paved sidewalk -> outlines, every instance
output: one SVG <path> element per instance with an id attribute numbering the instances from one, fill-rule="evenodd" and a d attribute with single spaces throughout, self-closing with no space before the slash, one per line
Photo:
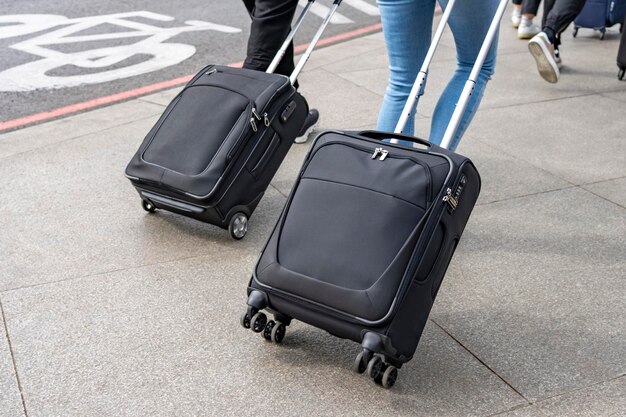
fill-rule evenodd
<path id="1" fill-rule="evenodd" d="M 289 328 L 283 345 L 274 345 L 239 327 L 238 320 L 245 304 L 245 286 L 260 249 L 282 207 L 308 146 L 295 145 L 253 217 L 245 240 L 236 243 L 221 229 L 163 212 L 148 216 L 141 208 L 139 198 L 123 174 L 124 167 L 176 89 L 0 136 L 0 317 L 0 416 L 252 416 L 453 416 L 610 416 L 626 415 L 626 82 L 617 82 L 615 61 L 618 39 L 615 29 L 603 41 L 583 30 L 576 40 L 565 34 L 563 80 L 553 86 L 540 79 L 525 45 L 504 20 L 496 76 L 488 87 L 483 104 L 458 151 L 473 158 L 483 177 L 483 192 L 449 270 L 413 361 L 401 369 L 397 386 L 386 391 L 350 369 L 359 346 L 297 322 Z M 317 51 L 301 78 L 302 90 L 322 114 L 321 128 L 373 128 L 386 83 L 387 63 L 381 33 Z M 455 60 L 449 32 L 432 67 L 427 93 L 419 108 L 418 133 L 427 137 L 430 113 Z"/>

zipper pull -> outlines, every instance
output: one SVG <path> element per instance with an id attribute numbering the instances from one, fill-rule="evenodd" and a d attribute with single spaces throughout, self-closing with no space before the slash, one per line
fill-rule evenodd
<path id="1" fill-rule="evenodd" d="M 256 110 L 257 109 L 253 107 L 252 109 L 252 113 L 256 119 L 260 121 L 261 120 L 263 119 L 261 117 Z"/>
<path id="2" fill-rule="evenodd" d="M 217 71 L 217 69 L 215 68 L 213 68 L 209 70 L 204 74 L 208 76 L 209 76 L 216 73 Z"/>
<path id="3" fill-rule="evenodd" d="M 381 148 L 376 148 L 374 151 L 373 156 L 372 154 L 371 159 L 375 159 L 382 153 L 383 149 Z"/>
<path id="4" fill-rule="evenodd" d="M 270 126 L 270 121 L 268 115 L 268 113 L 264 113 L 263 117 L 265 126 L 268 127 Z"/>
<path id="5" fill-rule="evenodd" d="M 386 150 L 382 150 L 382 153 L 379 159 L 380 161 L 384 161 L 387 156 L 388 156 L 389 152 Z"/>
<path id="6" fill-rule="evenodd" d="M 250 118 L 250 123 L 252 127 L 252 129 L 255 133 L 259 130 L 258 129 L 255 118 L 253 117 Z"/>
<path id="7" fill-rule="evenodd" d="M 452 195 L 452 190 L 449 188 L 447 188 L 446 193 L 442 200 L 448 204 L 451 211 L 455 210 L 458 204 L 458 200 Z"/>

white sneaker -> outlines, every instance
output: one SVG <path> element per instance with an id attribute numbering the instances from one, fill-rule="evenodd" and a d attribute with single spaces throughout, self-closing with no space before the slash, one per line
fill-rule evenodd
<path id="1" fill-rule="evenodd" d="M 535 60 L 539 74 L 547 81 L 551 83 L 557 83 L 559 78 L 560 74 L 558 65 L 556 61 L 555 50 L 547 35 L 542 31 L 531 39 L 528 44 L 529 51 Z"/>
<path id="2" fill-rule="evenodd" d="M 522 39 L 530 39 L 534 36 L 541 32 L 541 28 L 533 23 L 532 22 L 528 23 L 522 19 L 522 20 L 518 28 L 517 38 Z"/>
<path id="3" fill-rule="evenodd" d="M 298 135 L 293 142 L 298 143 L 305 143 L 308 139 L 309 136 L 319 123 L 319 113 L 317 109 L 310 109 L 306 119 L 304 125 Z"/>
<path id="4" fill-rule="evenodd" d="M 519 9 L 513 9 L 511 16 L 512 25 L 514 28 L 518 28 L 521 22 L 521 8 Z"/>

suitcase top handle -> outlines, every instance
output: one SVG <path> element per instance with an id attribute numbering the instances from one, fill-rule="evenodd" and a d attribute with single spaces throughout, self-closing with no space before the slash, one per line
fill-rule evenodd
<path id="1" fill-rule="evenodd" d="M 426 147 L 432 148 L 437 146 L 426 140 L 419 138 L 396 133 L 382 132 L 380 131 L 370 130 L 359 131 L 358 135 L 373 139 L 379 140 L 392 138 L 397 140 L 410 141 Z"/>

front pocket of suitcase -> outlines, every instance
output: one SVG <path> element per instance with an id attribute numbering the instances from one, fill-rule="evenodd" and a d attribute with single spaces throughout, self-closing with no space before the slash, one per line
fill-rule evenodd
<path id="1" fill-rule="evenodd" d="M 377 281 L 394 259 L 425 212 L 423 208 L 389 195 L 361 187 L 324 180 L 303 178 L 298 185 L 282 227 L 278 249 L 278 262 L 289 270 L 323 282 L 355 290 L 364 290 L 369 288 Z"/>
<path id="2" fill-rule="evenodd" d="M 197 175 L 206 170 L 215 156 L 223 150 L 224 158 L 230 149 L 237 145 L 242 133 L 234 131 L 236 126 L 247 126 L 240 121 L 249 115 L 251 103 L 246 97 L 232 90 L 213 86 L 198 85 L 189 87 L 184 91 L 156 131 L 143 153 L 142 157 L 144 161 L 188 176 Z"/>

